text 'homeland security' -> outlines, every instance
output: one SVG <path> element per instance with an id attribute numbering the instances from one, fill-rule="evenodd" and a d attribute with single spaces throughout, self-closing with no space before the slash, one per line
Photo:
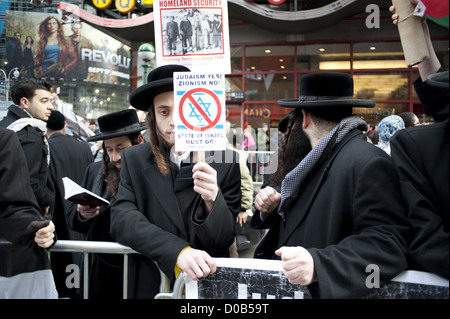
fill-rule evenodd
<path id="1" fill-rule="evenodd" d="M 221 5 L 221 0 L 163 0 L 158 2 L 161 8 L 170 7 L 184 7 L 188 6 L 201 7 L 220 7 Z"/>

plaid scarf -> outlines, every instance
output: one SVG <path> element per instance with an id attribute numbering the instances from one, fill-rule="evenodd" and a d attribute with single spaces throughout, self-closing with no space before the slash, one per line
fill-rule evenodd
<path id="1" fill-rule="evenodd" d="M 367 123 L 358 117 L 351 116 L 344 119 L 339 123 L 323 138 L 319 142 L 295 168 L 286 175 L 281 185 L 281 201 L 278 209 L 278 213 L 284 221 L 285 219 L 285 215 L 297 198 L 299 193 L 301 184 L 312 170 L 323 160 L 326 160 L 328 152 L 326 150 L 331 151 L 335 145 L 339 143 L 349 132 L 355 128 L 359 128 L 363 131 L 367 130 Z"/>

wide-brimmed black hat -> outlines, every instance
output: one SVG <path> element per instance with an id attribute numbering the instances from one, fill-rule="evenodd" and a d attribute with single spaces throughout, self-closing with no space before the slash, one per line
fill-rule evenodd
<path id="1" fill-rule="evenodd" d="M 326 72 L 322 73 L 315 73 L 304 75 L 301 80 L 299 88 L 299 99 L 283 99 L 278 101 L 279 106 L 307 109 L 350 107 L 366 107 L 371 108 L 375 106 L 375 101 L 371 100 L 362 100 L 353 98 L 354 92 L 354 85 L 352 76 L 344 73 L 336 73 Z"/>
<path id="2" fill-rule="evenodd" d="M 97 135 L 86 138 L 88 142 L 93 141 L 104 140 L 113 138 L 132 134 L 137 133 L 145 129 L 145 123 L 140 123 L 136 111 L 132 109 L 124 110 L 104 115 L 99 117 L 98 120 L 99 128 L 101 133 Z"/>
<path id="3" fill-rule="evenodd" d="M 444 89 L 448 91 L 449 89 L 449 71 L 442 71 L 444 72 L 439 72 L 432 74 L 427 77 L 427 84 L 432 86 L 438 88 Z"/>
<path id="4" fill-rule="evenodd" d="M 129 101 L 133 107 L 147 112 L 149 108 L 153 102 L 153 98 L 157 95 L 169 91 L 173 91 L 173 72 L 190 72 L 190 69 L 184 66 L 180 65 L 166 65 L 153 69 L 148 75 L 147 79 L 147 83 L 139 87 L 131 93 Z"/>

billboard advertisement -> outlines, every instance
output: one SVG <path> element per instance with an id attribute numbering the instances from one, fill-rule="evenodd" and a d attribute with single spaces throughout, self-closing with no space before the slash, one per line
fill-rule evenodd
<path id="1" fill-rule="evenodd" d="M 110 84 L 128 84 L 131 66 L 130 47 L 83 22 L 73 21 L 69 23 L 63 22 L 58 14 L 8 11 L 6 17 L 6 47 L 8 64 L 6 68 L 7 73 L 16 67 L 20 70 L 22 76 L 31 76 L 59 80 L 92 82 Z"/>

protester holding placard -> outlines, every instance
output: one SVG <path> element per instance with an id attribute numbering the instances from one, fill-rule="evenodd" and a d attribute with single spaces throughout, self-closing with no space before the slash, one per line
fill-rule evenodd
<path id="1" fill-rule="evenodd" d="M 417 126 L 398 132 L 391 140 L 392 158 L 398 171 L 401 183 L 402 195 L 405 200 L 408 212 L 408 217 L 414 232 L 414 237 L 409 247 L 411 269 L 419 269 L 431 272 L 448 279 L 449 275 L 449 133 L 449 71 L 444 71 L 433 47 L 429 30 L 425 18 L 422 22 L 427 45 L 426 49 L 429 54 L 430 58 L 417 65 L 420 76 L 414 83 L 414 87 L 421 102 L 425 113 L 432 116 L 435 122 L 431 125 Z M 431 10 L 437 7 L 446 5 L 448 15 L 448 1 L 427 1 L 427 10 L 436 15 L 443 14 L 446 10 L 436 11 Z M 391 8 L 393 23 L 398 24 L 400 19 L 396 9 L 393 5 Z M 411 4 L 418 8 L 421 4 L 416 0 L 411 0 Z"/>
<path id="2" fill-rule="evenodd" d="M 404 205 L 400 196 L 400 187 L 394 165 L 386 153 L 368 142 L 363 132 L 367 130 L 367 124 L 359 118 L 352 115 L 352 107 L 374 107 L 376 102 L 353 99 L 353 80 L 350 75 L 339 73 L 315 73 L 302 76 L 298 99 L 278 100 L 281 106 L 292 107 L 301 112 L 301 116 L 296 115 L 290 121 L 297 121 L 309 139 L 312 149 L 282 180 L 280 193 L 270 187 L 263 188 L 254 199 L 257 211 L 252 218 L 252 226 L 271 228 L 254 253 L 256 258 L 281 258 L 285 274 L 290 283 L 307 286 L 313 298 L 358 298 L 370 293 L 372 288 L 378 287 L 391 279 L 408 267 L 406 258 L 409 235 Z M 285 139 L 290 140 L 293 125 L 289 125 Z"/>
<path id="3" fill-rule="evenodd" d="M 229 257 L 229 248 L 234 239 L 234 225 L 241 206 L 240 175 L 239 161 L 234 151 L 223 151 L 207 152 L 205 161 L 196 163 L 195 152 L 175 153 L 174 96 L 173 72 L 189 72 L 189 68 L 179 65 L 167 65 L 156 68 L 148 74 L 148 82 L 131 93 L 130 104 L 137 109 L 148 111 L 147 120 L 151 142 L 129 148 L 122 152 L 121 179 L 116 199 L 111 208 L 111 234 L 113 239 L 138 251 L 141 255 L 130 255 L 129 286 L 129 294 L 131 298 L 152 298 L 158 292 L 160 281 L 160 274 L 153 261 L 157 262 L 159 267 L 170 280 L 174 280 L 181 270 L 185 272 L 193 279 L 204 277 L 216 271 L 216 265 L 212 257 Z"/>

